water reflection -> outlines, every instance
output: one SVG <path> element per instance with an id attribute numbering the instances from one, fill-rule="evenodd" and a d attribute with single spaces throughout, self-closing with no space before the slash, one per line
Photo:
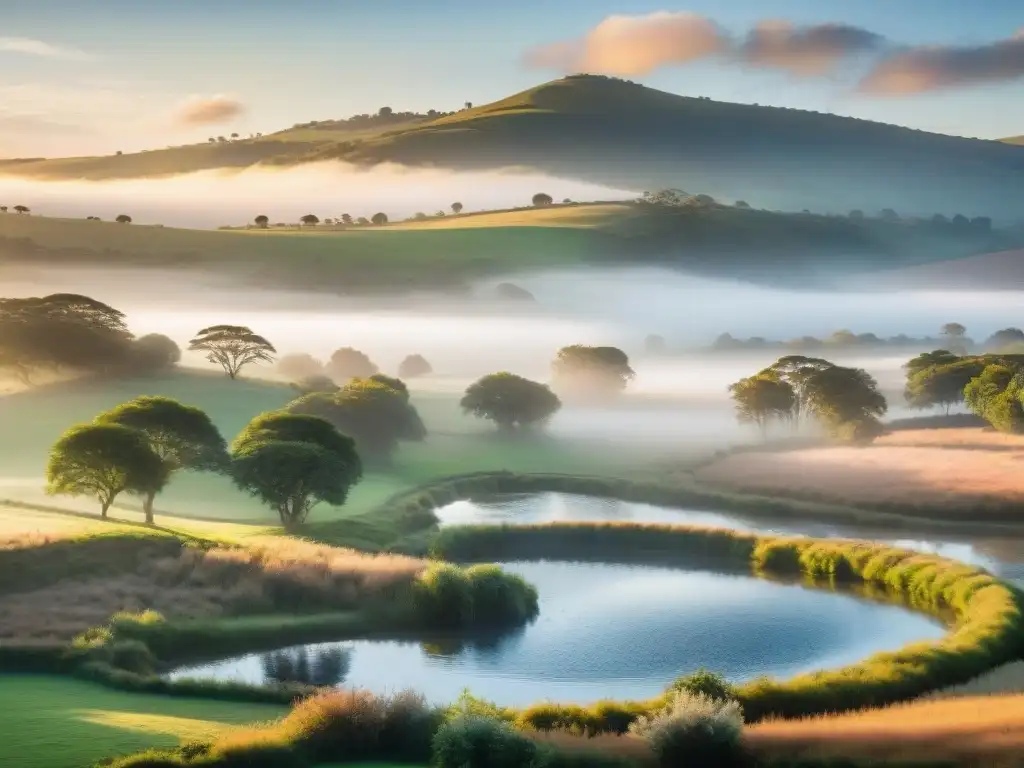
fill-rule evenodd
<path id="1" fill-rule="evenodd" d="M 350 668 L 351 654 L 347 648 L 336 646 L 312 648 L 305 646 L 279 650 L 264 654 L 260 658 L 265 680 L 283 683 L 299 683 L 318 686 L 339 686 L 345 679 Z"/>

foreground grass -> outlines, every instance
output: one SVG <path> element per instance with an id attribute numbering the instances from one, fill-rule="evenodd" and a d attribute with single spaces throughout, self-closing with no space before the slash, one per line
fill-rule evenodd
<path id="1" fill-rule="evenodd" d="M 237 726 L 275 719 L 285 712 L 285 708 L 268 705 L 122 693 L 72 678 L 28 675 L 0 675 L 0 710 L 4 713 L 0 741 L 0 765 L 24 768 L 83 768 L 102 758 L 127 754 L 152 747 L 169 748 L 189 740 L 208 740 L 225 734 Z"/>

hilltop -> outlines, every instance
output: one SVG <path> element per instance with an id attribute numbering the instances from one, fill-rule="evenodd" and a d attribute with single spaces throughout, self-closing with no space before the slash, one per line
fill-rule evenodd
<path id="1" fill-rule="evenodd" d="M 904 214 L 925 215 L 936 213 L 1016 219 L 1020 215 L 1016 200 L 1024 183 L 1024 150 L 1010 143 L 954 137 L 828 114 L 681 96 L 604 76 L 571 76 L 529 89 L 499 101 L 438 117 L 417 118 L 363 129 L 328 123 L 222 144 L 206 144 L 123 156 L 19 161 L 0 164 L 0 171 L 42 178 L 123 178 L 178 173 L 205 168 L 238 167 L 262 162 L 284 166 L 316 161 L 341 160 L 362 165 L 390 162 L 462 170 L 522 166 L 559 176 L 630 189 L 677 187 L 726 199 L 744 199 L 757 206 L 795 210 L 807 208 L 840 212 L 853 208 L 873 210 L 890 207 Z"/>

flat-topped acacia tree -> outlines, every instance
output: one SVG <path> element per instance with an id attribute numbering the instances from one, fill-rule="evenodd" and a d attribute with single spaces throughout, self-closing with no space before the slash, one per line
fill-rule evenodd
<path id="1" fill-rule="evenodd" d="M 218 471 L 225 469 L 228 463 L 226 442 L 207 414 L 199 408 L 185 405 L 171 398 L 159 396 L 141 396 L 100 414 L 95 421 L 101 424 L 116 424 L 137 430 L 144 435 L 150 447 L 164 463 L 168 478 L 177 470 Z M 153 523 L 153 505 L 160 488 L 151 488 L 142 494 L 146 523 Z"/>
<path id="2" fill-rule="evenodd" d="M 142 495 L 155 494 L 165 486 L 169 476 L 167 465 L 151 447 L 146 437 L 141 431 L 120 424 L 104 423 L 93 423 L 73 427 L 65 432 L 52 447 L 46 469 L 46 492 L 51 495 L 91 496 L 100 503 L 102 517 L 106 518 L 110 507 L 118 495 L 124 492 Z"/>
<path id="3" fill-rule="evenodd" d="M 230 379 L 235 380 L 242 367 L 255 362 L 273 363 L 276 350 L 269 341 L 245 326 L 217 325 L 201 329 L 190 342 L 188 350 L 206 352 L 208 361 L 220 365 Z"/>

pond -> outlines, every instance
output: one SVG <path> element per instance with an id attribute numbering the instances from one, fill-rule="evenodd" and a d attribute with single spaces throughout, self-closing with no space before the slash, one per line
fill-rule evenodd
<path id="1" fill-rule="evenodd" d="M 845 665 L 882 650 L 894 649 L 913 641 L 940 637 L 946 630 L 939 621 L 897 606 L 861 599 L 851 595 L 761 580 L 753 577 L 654 567 L 543 562 L 503 564 L 537 586 L 540 596 L 540 617 L 528 627 L 490 642 L 462 646 L 442 641 L 429 644 L 375 640 L 358 640 L 282 649 L 272 654 L 253 654 L 174 671 L 172 677 L 196 677 L 257 683 L 275 679 L 299 679 L 317 683 L 362 687 L 381 693 L 412 688 L 438 704 L 453 701 L 463 689 L 505 705 L 518 706 L 546 699 L 585 703 L 604 698 L 642 698 L 657 694 L 670 680 L 704 666 L 737 682 L 766 674 L 784 678 L 801 672 Z"/>
<path id="2" fill-rule="evenodd" d="M 562 493 L 512 495 L 486 502 L 458 501 L 436 511 L 442 525 L 487 524 L 543 524 L 555 522 L 623 522 L 686 525 L 726 528 L 764 534 L 800 535 L 821 538 L 856 538 L 889 543 L 896 546 L 932 553 L 980 566 L 999 576 L 1020 586 L 1024 586 L 1024 540 L 1018 538 L 972 537 L 949 534 L 939 534 L 909 538 L 894 530 L 861 525 L 746 517 L 739 514 L 674 508 Z"/>

